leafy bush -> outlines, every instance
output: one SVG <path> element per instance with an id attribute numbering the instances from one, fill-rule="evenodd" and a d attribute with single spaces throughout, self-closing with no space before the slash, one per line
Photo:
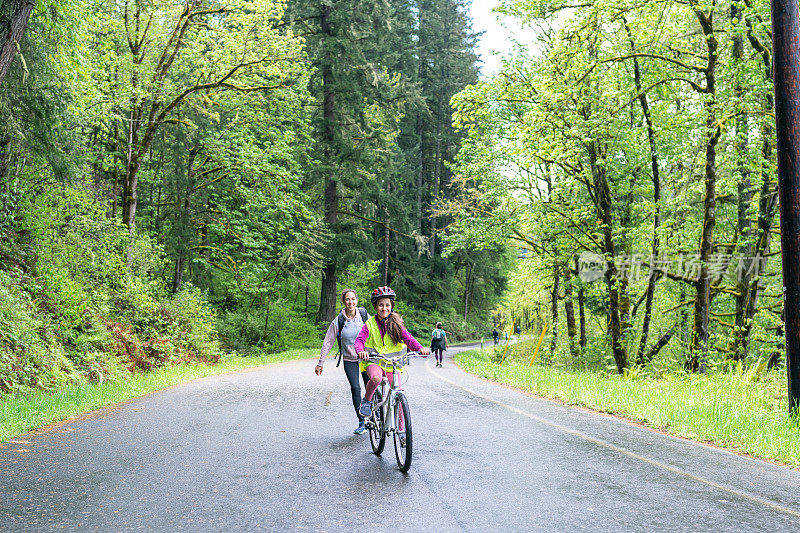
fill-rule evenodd
<path id="1" fill-rule="evenodd" d="M 173 322 L 165 333 L 170 333 L 170 338 L 177 341 L 191 355 L 196 358 L 215 363 L 222 356 L 216 330 L 216 314 L 199 289 L 189 284 L 184 284 L 183 288 L 162 308 L 162 313 Z"/>
<path id="2" fill-rule="evenodd" d="M 436 322 L 442 322 L 443 326 L 448 335 L 448 342 L 477 339 L 490 336 L 492 326 L 488 320 L 482 320 L 471 316 L 471 320 L 465 320 L 452 309 L 441 312 L 420 310 L 399 301 L 395 310 L 402 315 L 407 329 L 419 341 L 424 345 L 429 344 L 431 331 L 434 329 Z"/>
<path id="3" fill-rule="evenodd" d="M 110 326 L 116 338 L 117 352 L 129 362 L 130 368 L 146 371 L 166 364 L 196 360 L 215 362 L 220 358 L 221 354 L 215 329 L 216 321 L 214 312 L 199 290 L 188 284 L 172 298 L 159 294 L 159 285 L 154 282 L 146 282 L 135 276 L 130 276 L 122 289 L 116 295 L 116 304 L 123 320 Z"/>
<path id="4" fill-rule="evenodd" d="M 268 309 L 256 308 L 224 312 L 217 323 L 220 336 L 227 347 L 244 352 L 257 348 L 261 351 L 276 352 L 294 348 L 306 348 L 318 346 L 321 340 L 321 329 L 304 317 L 294 309 L 274 304 Z"/>
<path id="5" fill-rule="evenodd" d="M 127 229 L 106 216 L 104 205 L 90 188 L 79 185 L 53 185 L 31 197 L 22 207 L 18 230 L 20 246 L 17 259 L 5 263 L 18 266 L 0 270 L 0 393 L 15 393 L 33 388 L 50 389 L 81 381 L 101 381 L 123 377 L 129 371 L 145 371 L 164 365 L 197 360 L 216 362 L 221 354 L 215 330 L 216 320 L 213 310 L 198 289 L 188 285 L 175 295 L 167 294 L 160 283 L 150 280 L 163 262 L 163 254 L 152 240 L 136 237 L 131 249 L 134 269 L 139 275 L 130 274 L 125 265 L 129 239 Z"/>
<path id="6" fill-rule="evenodd" d="M 15 392 L 29 388 L 52 388 L 73 381 L 74 365 L 66 355 L 65 351 L 49 333 L 51 326 L 36 310 L 33 300 L 21 287 L 19 281 L 7 273 L 0 271 L 0 391 L 6 393 Z"/>

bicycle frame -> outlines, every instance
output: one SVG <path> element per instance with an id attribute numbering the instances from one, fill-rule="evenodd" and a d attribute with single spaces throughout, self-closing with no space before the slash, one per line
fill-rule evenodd
<path id="1" fill-rule="evenodd" d="M 380 429 L 386 434 L 398 431 L 397 426 L 398 422 L 394 420 L 394 407 L 396 391 L 401 390 L 400 373 L 407 362 L 409 355 L 405 355 L 388 358 L 378 355 L 371 356 L 369 360 L 376 363 L 384 362 L 388 368 L 381 368 L 386 372 L 392 372 L 392 378 L 391 383 L 388 377 L 384 375 L 379 386 L 382 398 L 381 402 L 374 405 L 373 410 L 377 411 L 388 404 L 388 408 L 384 411 L 383 427 Z"/>

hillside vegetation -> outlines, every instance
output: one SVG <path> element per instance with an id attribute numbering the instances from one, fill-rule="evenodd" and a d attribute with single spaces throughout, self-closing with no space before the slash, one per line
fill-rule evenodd
<path id="1" fill-rule="evenodd" d="M 133 374 L 181 363 L 215 363 L 226 353 L 249 355 L 319 345 L 322 334 L 339 309 L 338 292 L 352 286 L 364 299 L 375 285 L 391 285 L 400 295 L 399 309 L 412 332 L 424 339 L 438 319 L 444 321 L 453 338 L 473 337 L 491 328 L 489 310 L 499 301 L 512 260 L 505 248 L 444 247 L 442 232 L 451 219 L 437 215 L 435 203 L 452 194 L 450 166 L 464 136 L 453 129 L 450 97 L 478 79 L 475 39 L 463 0 L 314 2 L 305 0 L 195 0 L 178 3 L 160 0 L 38 0 L 33 4 L 15 1 L 0 3 L 0 49 L 17 51 L 0 59 L 0 399 L 36 390 L 55 390 L 78 384 L 121 381 Z"/>

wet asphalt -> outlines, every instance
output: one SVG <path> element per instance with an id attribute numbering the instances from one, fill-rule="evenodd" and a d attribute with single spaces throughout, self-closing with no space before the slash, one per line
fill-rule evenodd
<path id="1" fill-rule="evenodd" d="M 364 531 L 599 531 L 800 531 L 800 472 L 650 431 L 614 418 L 541 400 L 476 378 L 456 368 L 448 356 L 443 368 L 436 368 L 432 359 L 415 361 L 406 371 L 406 390 L 410 403 L 414 442 L 413 462 L 409 474 L 398 472 L 391 441 L 381 457 L 371 454 L 368 436 L 351 434 L 356 422 L 343 369 L 327 363 L 322 377 L 314 376 L 314 360 L 297 361 L 190 382 L 38 432 L 26 434 L 0 446 L 0 531 Z"/>

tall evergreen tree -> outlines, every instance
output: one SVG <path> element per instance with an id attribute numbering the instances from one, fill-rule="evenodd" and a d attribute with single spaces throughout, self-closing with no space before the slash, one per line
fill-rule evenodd
<path id="1" fill-rule="evenodd" d="M 403 132 L 416 142 L 404 148 L 409 165 L 404 182 L 406 186 L 404 199 L 409 219 L 405 230 L 419 234 L 419 238 L 427 243 L 428 257 L 418 260 L 414 257 L 418 251 L 408 243 L 400 249 L 398 260 L 405 265 L 405 275 L 401 277 L 400 285 L 408 284 L 409 293 L 420 296 L 412 298 L 412 303 L 424 307 L 458 307 L 457 301 L 464 299 L 468 292 L 467 274 L 470 269 L 461 269 L 456 256 L 449 260 L 443 260 L 440 233 L 447 221 L 436 216 L 436 206 L 440 199 L 450 197 L 450 167 L 460 147 L 461 133 L 456 133 L 452 123 L 453 110 L 450 101 L 453 96 L 478 80 L 478 61 L 474 51 L 477 35 L 472 32 L 470 20 L 467 15 L 469 3 L 462 0 L 419 0 L 416 4 L 416 64 L 413 72 L 421 93 L 422 103 L 408 113 L 413 120 L 407 121 Z M 456 273 L 463 277 L 464 292 L 457 296 L 454 291 Z"/>
<path id="2" fill-rule="evenodd" d="M 393 6 L 387 1 L 348 0 L 333 3 L 316 1 L 295 2 L 289 14 L 290 19 L 306 28 L 309 53 L 316 69 L 311 81 L 311 91 L 319 103 L 315 121 L 316 159 L 310 172 L 312 183 L 322 191 L 324 219 L 335 235 L 327 254 L 327 263 L 323 271 L 317 320 L 322 323 L 333 318 L 337 299 L 337 273 L 344 262 L 345 248 L 356 250 L 363 246 L 343 247 L 342 243 L 354 237 L 363 219 L 386 223 L 385 214 L 375 216 L 387 188 L 391 190 L 392 154 L 396 153 L 396 115 L 390 111 L 404 97 L 396 91 L 398 80 L 390 68 L 394 51 L 391 46 Z M 339 218 L 343 211 L 353 216 L 346 223 Z M 378 175 L 387 183 L 382 187 L 378 182 Z M 349 200 L 349 207 L 342 206 L 342 200 Z"/>

